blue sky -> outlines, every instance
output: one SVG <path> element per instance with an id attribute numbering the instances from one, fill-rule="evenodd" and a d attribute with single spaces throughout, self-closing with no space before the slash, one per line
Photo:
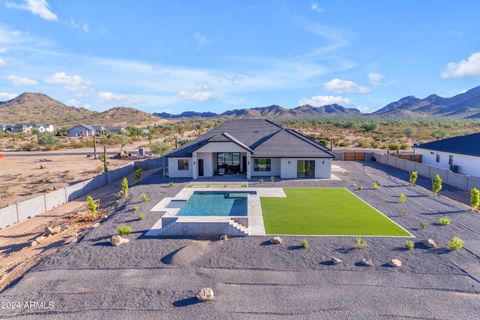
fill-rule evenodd
<path id="1" fill-rule="evenodd" d="M 221 112 L 230 109 L 278 104 L 289 108 L 308 103 L 318 106 L 336 102 L 342 105 L 372 111 L 407 95 L 424 97 L 432 93 L 449 96 L 480 85 L 480 1 L 353 1 L 172 1 L 80 0 L 74 1 L 52 0 L 0 0 L 0 100 L 6 100 L 26 91 L 41 92 L 67 104 L 101 110 L 120 105 L 131 106 L 150 112 L 164 111 L 176 113 L 188 110 Z"/>

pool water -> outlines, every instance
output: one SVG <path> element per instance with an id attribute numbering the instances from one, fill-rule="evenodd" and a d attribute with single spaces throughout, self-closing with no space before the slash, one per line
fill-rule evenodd
<path id="1" fill-rule="evenodd" d="M 256 193 L 254 192 L 232 192 L 196 191 L 191 196 L 177 214 L 177 216 L 248 216 L 248 195 Z"/>

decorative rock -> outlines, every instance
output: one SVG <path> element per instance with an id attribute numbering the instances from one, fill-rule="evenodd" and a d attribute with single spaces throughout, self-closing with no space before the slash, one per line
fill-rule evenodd
<path id="1" fill-rule="evenodd" d="M 229 240 L 228 239 L 228 237 L 225 233 L 224 235 L 221 235 L 219 239 L 225 241 Z"/>
<path id="2" fill-rule="evenodd" d="M 91 227 L 96 228 L 100 226 L 100 223 L 98 222 L 96 223 Z"/>
<path id="3" fill-rule="evenodd" d="M 61 226 L 50 227 L 50 226 L 45 228 L 45 234 L 48 235 L 46 236 L 51 235 L 61 232 Z"/>
<path id="4" fill-rule="evenodd" d="M 35 242 L 39 243 L 43 241 L 44 239 L 45 241 L 45 236 L 40 236 L 36 238 L 35 237 Z"/>
<path id="5" fill-rule="evenodd" d="M 130 242 L 129 241 L 129 239 L 124 238 L 119 235 L 113 235 L 111 239 L 111 242 L 113 246 L 118 246 L 122 244 Z"/>
<path id="6" fill-rule="evenodd" d="M 34 240 L 30 242 L 30 246 L 32 247 L 37 245 L 39 243 L 35 240 Z"/>
<path id="7" fill-rule="evenodd" d="M 427 239 L 422 242 L 422 243 L 425 247 L 430 248 L 436 248 L 437 246 L 436 242 L 434 240 L 430 239 Z"/>
<path id="8" fill-rule="evenodd" d="M 393 267 L 401 267 L 402 265 L 402 261 L 400 259 L 394 258 L 396 259 L 392 259 L 389 263 L 390 266 Z"/>
<path id="9" fill-rule="evenodd" d="M 374 265 L 374 264 L 372 259 L 363 258 L 360 262 L 360 265 L 364 266 L 368 266 L 369 267 Z"/>
<path id="10" fill-rule="evenodd" d="M 335 257 L 331 257 L 331 260 L 334 265 L 337 265 L 343 263 L 343 261 L 339 258 Z"/>
<path id="11" fill-rule="evenodd" d="M 212 289 L 207 287 L 206 288 L 202 288 L 199 292 L 196 297 L 198 300 L 203 302 L 208 301 L 212 301 L 214 298 L 214 293 Z"/>
<path id="12" fill-rule="evenodd" d="M 269 241 L 273 244 L 284 244 L 284 240 L 280 237 L 275 237 Z"/>

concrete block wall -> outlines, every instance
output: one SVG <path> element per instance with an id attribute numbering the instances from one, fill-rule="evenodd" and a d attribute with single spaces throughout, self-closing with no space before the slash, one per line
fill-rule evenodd
<path id="1" fill-rule="evenodd" d="M 470 177 L 470 179 L 468 181 L 468 190 L 470 190 L 474 188 L 480 189 L 480 178 Z"/>
<path id="2" fill-rule="evenodd" d="M 42 213 L 64 204 L 70 201 L 86 195 L 90 192 L 116 180 L 123 178 L 134 171 L 134 163 L 132 162 L 125 166 L 97 176 L 91 179 L 80 182 L 73 185 L 50 192 L 0 209 L 0 228 L 6 227 Z"/>
<path id="3" fill-rule="evenodd" d="M 164 157 L 159 157 L 161 158 L 146 159 L 148 160 L 139 161 L 135 161 L 134 165 L 135 169 L 141 168 L 145 170 L 149 170 L 153 169 L 162 168 L 168 166 L 168 160 Z"/>

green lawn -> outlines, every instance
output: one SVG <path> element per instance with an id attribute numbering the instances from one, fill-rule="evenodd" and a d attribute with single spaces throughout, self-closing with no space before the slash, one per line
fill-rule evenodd
<path id="1" fill-rule="evenodd" d="M 349 191 L 343 188 L 284 188 L 287 198 L 261 198 L 261 203 L 266 234 L 314 235 L 354 235 L 377 236 L 410 236 L 409 233 L 391 221 L 382 214 L 359 199 Z"/>

